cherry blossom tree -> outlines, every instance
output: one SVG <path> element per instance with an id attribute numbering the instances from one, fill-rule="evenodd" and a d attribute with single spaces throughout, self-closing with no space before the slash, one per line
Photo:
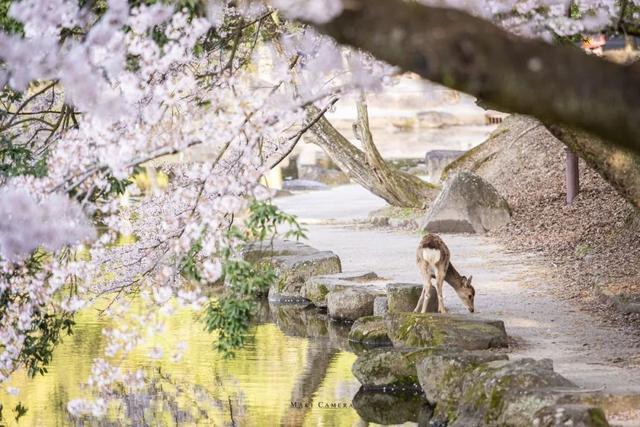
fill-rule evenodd
<path id="1" fill-rule="evenodd" d="M 606 63 L 560 43 L 590 32 L 634 32 L 638 25 L 638 1 L 568 1 L 537 0 L 435 1 L 365 0 L 182 1 L 175 3 L 131 0 L 3 0 L 0 6 L 0 245 L 0 382 L 7 383 L 16 368 L 44 374 L 55 344 L 73 325 L 73 313 L 102 296 L 114 300 L 135 291 L 144 307 L 143 316 L 132 312 L 126 300 L 106 306 L 103 315 L 113 317 L 117 326 L 105 332 L 106 354 L 95 361 L 88 384 L 99 394 L 70 402 L 67 409 L 76 416 L 106 414 L 110 387 L 140 388 L 144 383 L 143 371 L 127 371 L 119 365 L 126 354 L 163 330 L 164 319 L 181 306 L 205 314 L 207 329 L 218 332 L 218 348 L 227 352 L 243 342 L 233 331 L 251 315 L 253 295 L 274 279 L 269 271 L 257 271 L 237 258 L 238 248 L 249 239 L 271 236 L 280 224 L 290 224 L 294 238 L 303 234 L 293 219 L 269 206 L 270 191 L 258 179 L 318 122 L 335 97 L 352 90 L 378 90 L 394 71 L 390 65 L 417 72 L 425 78 L 467 92 L 507 110 L 530 114 L 550 122 L 590 132 L 622 150 L 638 150 L 638 68 Z M 158 162 L 168 185 L 136 186 L 136 177 L 153 177 L 151 162 Z M 227 279 L 230 296 L 210 302 L 202 289 Z M 168 156 L 197 156 L 199 161 L 161 162 Z M 187 348 L 168 349 L 176 362 Z M 245 227 L 237 220 L 250 209 Z M 124 245 L 123 236 L 136 236 Z M 153 349 L 152 358 L 164 350 Z M 342 48 L 336 41 L 356 48 Z"/>

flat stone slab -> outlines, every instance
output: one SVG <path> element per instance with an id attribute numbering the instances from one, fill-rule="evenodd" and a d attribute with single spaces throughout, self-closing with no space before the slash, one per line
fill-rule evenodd
<path id="1" fill-rule="evenodd" d="M 270 302 L 293 303 L 299 303 L 308 301 L 302 294 L 302 289 L 307 279 L 312 276 L 339 273 L 341 269 L 341 263 L 339 257 L 331 251 L 320 251 L 312 247 L 299 242 L 283 240 L 256 242 L 244 247 L 241 253 L 242 259 L 255 264 L 264 263 L 270 264 L 275 270 L 277 277 L 276 281 L 269 290 L 269 298 Z"/>
<path id="2" fill-rule="evenodd" d="M 384 295 L 385 291 L 385 286 L 389 280 L 378 277 L 375 272 L 361 271 L 345 272 L 333 274 L 309 277 L 306 281 L 302 290 L 301 295 L 309 300 L 315 305 L 322 308 L 327 307 L 327 296 L 329 292 L 339 291 L 354 288 L 358 288 L 373 294 L 380 295 Z"/>
<path id="3" fill-rule="evenodd" d="M 327 310 L 330 317 L 337 320 L 350 321 L 354 321 L 362 317 L 373 315 L 373 304 L 376 297 L 375 293 L 368 292 L 367 290 L 350 288 L 345 290 L 329 292 L 327 296 Z"/>
<path id="4" fill-rule="evenodd" d="M 491 320 L 483 319 L 473 315 L 433 314 L 405 313 L 389 313 L 385 318 L 388 334 L 395 348 L 454 348 L 464 350 L 481 350 L 493 348 L 508 347 L 508 342 L 504 324 L 501 320 Z"/>

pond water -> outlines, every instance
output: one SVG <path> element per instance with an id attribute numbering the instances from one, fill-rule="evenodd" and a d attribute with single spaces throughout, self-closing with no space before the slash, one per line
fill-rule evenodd
<path id="1" fill-rule="evenodd" d="M 250 333 L 250 341 L 232 360 L 226 360 L 212 348 L 212 336 L 205 332 L 192 312 L 179 312 L 171 317 L 162 338 L 131 354 L 122 364 L 125 368 L 143 368 L 148 379 L 144 390 L 133 395 L 120 396 L 120 407 L 110 410 L 106 419 L 99 423 L 91 420 L 88 425 L 230 425 L 350 426 L 373 425 L 377 422 L 399 424 L 415 419 L 423 403 L 418 397 L 379 395 L 359 392 L 360 385 L 351 373 L 351 366 L 356 357 L 350 350 L 347 338 L 348 326 L 328 321 L 325 314 L 290 306 L 272 306 L 262 303 Z M 100 331 L 110 324 L 92 308 L 79 313 L 74 333 L 57 348 L 48 374 L 30 379 L 22 372 L 16 373 L 9 383 L 20 390 L 17 396 L 0 394 L 6 417 L 19 401 L 28 406 L 28 412 L 20 420 L 19 426 L 56 426 L 73 424 L 66 411 L 66 403 L 71 399 L 83 397 L 86 392 L 81 385 L 88 378 L 93 359 L 103 355 L 104 341 Z M 172 361 L 169 352 L 158 360 L 151 360 L 148 349 L 155 345 L 170 346 L 184 340 L 189 347 L 179 362 Z M 152 406 L 143 404 L 151 400 Z"/>

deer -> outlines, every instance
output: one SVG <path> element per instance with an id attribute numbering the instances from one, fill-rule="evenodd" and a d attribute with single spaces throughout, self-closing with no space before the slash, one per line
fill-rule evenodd
<path id="1" fill-rule="evenodd" d="M 441 238 L 434 234 L 427 234 L 422 237 L 416 252 L 416 262 L 419 270 L 423 278 L 423 289 L 414 312 L 426 313 L 429 300 L 429 290 L 432 286 L 431 279 L 435 277 L 439 313 L 446 313 L 447 311 L 444 305 L 442 288 L 445 281 L 452 286 L 467 309 L 472 313 L 474 312 L 474 304 L 475 290 L 471 284 L 472 276 L 469 277 L 461 276 L 450 261 L 450 252 L 448 248 Z"/>

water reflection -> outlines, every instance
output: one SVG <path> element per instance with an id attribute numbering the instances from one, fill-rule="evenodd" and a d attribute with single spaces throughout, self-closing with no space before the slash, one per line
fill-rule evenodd
<path id="1" fill-rule="evenodd" d="M 118 405 L 110 408 L 106 420 L 70 420 L 65 408 L 70 399 L 83 397 L 86 391 L 79 385 L 88 378 L 93 359 L 102 355 L 104 343 L 100 330 L 110 326 L 108 321 L 98 316 L 96 310 L 90 309 L 79 314 L 74 335 L 57 348 L 49 374 L 29 380 L 23 372 L 16 373 L 9 384 L 22 390 L 18 396 L 0 395 L 0 400 L 5 408 L 13 407 L 20 401 L 26 404 L 29 410 L 19 424 L 29 426 L 92 425 L 108 426 L 127 425 L 225 425 L 347 426 L 394 422 L 418 421 L 416 397 L 411 397 L 402 404 L 390 404 L 382 396 L 372 399 L 358 392 L 360 385 L 350 372 L 356 356 L 350 352 L 347 336 L 350 326 L 330 321 L 325 314 L 298 306 L 270 306 L 265 303 L 259 306 L 249 342 L 232 360 L 224 360 L 212 347 L 212 338 L 190 312 L 178 312 L 169 319 L 165 334 L 129 356 L 123 363 L 123 368 L 144 370 L 147 378 L 143 389 L 134 393 L 118 392 Z M 189 348 L 181 362 L 173 363 L 168 354 L 158 362 L 149 359 L 149 347 L 170 345 L 185 340 Z M 396 413 L 399 407 L 401 416 L 384 418 L 379 411 Z M 366 409 L 370 405 L 385 409 Z M 417 415 L 404 415 L 412 411 Z"/>
<path id="2" fill-rule="evenodd" d="M 353 406 L 363 421 L 385 425 L 392 425 L 401 424 L 409 422 L 417 423 L 421 426 L 427 426 L 432 416 L 433 410 L 429 405 L 424 395 L 419 394 L 397 393 L 383 393 L 379 391 L 370 391 L 362 389 L 358 391 L 353 400 Z"/>

